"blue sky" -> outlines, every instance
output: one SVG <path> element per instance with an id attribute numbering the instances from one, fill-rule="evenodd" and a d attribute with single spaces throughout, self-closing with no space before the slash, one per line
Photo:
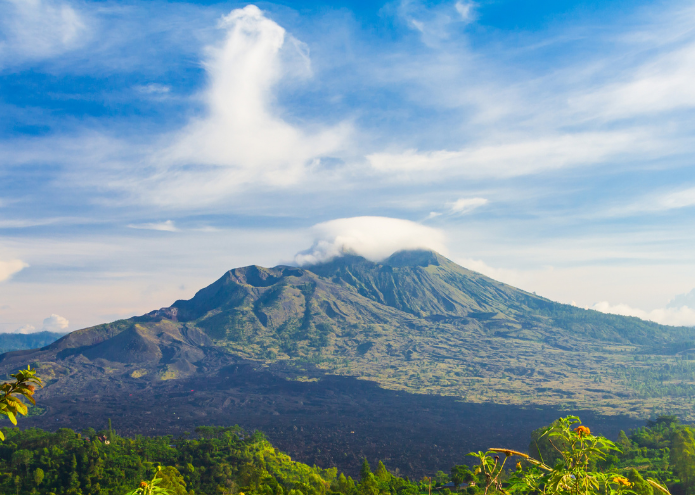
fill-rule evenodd
<path id="1" fill-rule="evenodd" d="M 695 8 L 685 2 L 512 1 L 394 2 L 132 2 L 37 0 L 0 0 L 0 297 L 0 331 L 68 330 L 145 312 L 187 297 L 234 266 L 321 259 L 348 247 L 376 259 L 402 247 L 432 246 L 464 266 L 558 301 L 675 324 L 695 325 L 695 138 Z"/>

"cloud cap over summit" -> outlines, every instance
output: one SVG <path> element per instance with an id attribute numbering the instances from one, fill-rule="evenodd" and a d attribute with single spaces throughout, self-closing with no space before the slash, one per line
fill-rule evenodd
<path id="1" fill-rule="evenodd" d="M 352 254 L 361 256 L 372 261 L 381 261 L 398 251 L 424 249 L 446 254 L 445 235 L 441 230 L 410 221 L 396 218 L 366 216 L 337 219 L 315 225 L 312 229 L 316 236 L 313 246 L 295 255 L 295 262 L 299 265 L 309 265 L 323 262 L 344 254 Z"/>

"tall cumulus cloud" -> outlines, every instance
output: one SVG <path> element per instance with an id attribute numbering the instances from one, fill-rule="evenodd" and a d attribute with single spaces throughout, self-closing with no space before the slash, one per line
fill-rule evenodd
<path id="1" fill-rule="evenodd" d="M 214 201 L 249 183 L 258 183 L 274 187 L 287 187 L 301 180 L 309 168 L 323 157 L 343 148 L 350 130 L 346 124 L 331 128 L 294 125 L 283 119 L 273 103 L 273 89 L 282 79 L 311 75 L 309 56 L 303 44 L 291 36 L 279 25 L 266 17 L 258 7 L 250 5 L 242 9 L 237 9 L 221 19 L 220 28 L 225 30 L 224 41 L 218 46 L 208 47 L 208 56 L 204 65 L 210 81 L 202 96 L 206 106 L 206 115 L 192 121 L 172 138 L 172 144 L 154 157 L 156 162 L 165 164 L 165 171 L 169 176 L 166 193 L 159 198 L 160 202 L 171 201 L 171 188 L 176 190 L 176 202 L 184 201 L 197 203 Z M 204 187 L 205 195 L 198 194 L 200 187 Z"/>

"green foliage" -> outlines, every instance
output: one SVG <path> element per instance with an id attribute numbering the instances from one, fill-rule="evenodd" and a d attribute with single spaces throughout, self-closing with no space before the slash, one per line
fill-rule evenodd
<path id="1" fill-rule="evenodd" d="M 653 489 L 651 485 L 647 482 L 644 479 L 641 475 L 635 468 L 631 468 L 628 473 L 627 476 L 628 481 L 632 484 L 631 489 L 637 495 L 653 495 Z"/>
<path id="2" fill-rule="evenodd" d="M 163 469 L 157 465 L 157 470 L 151 481 L 141 481 L 139 487 L 125 495 L 187 495 L 186 484 L 182 476 L 175 467 L 169 466 Z"/>
<path id="3" fill-rule="evenodd" d="M 680 478 L 684 486 L 686 495 L 692 492 L 693 486 L 695 483 L 695 436 L 690 428 L 679 428 L 674 432 L 671 444 L 670 453 L 674 471 Z"/>
<path id="4" fill-rule="evenodd" d="M 369 478 L 369 476 L 373 474 L 372 473 L 371 468 L 367 459 L 365 458 L 364 457 L 362 466 L 360 472 L 360 481 L 363 481 Z"/>
<path id="5" fill-rule="evenodd" d="M 629 473 L 634 481 L 630 480 L 619 473 L 597 467 L 601 462 L 605 462 L 610 452 L 620 451 L 614 443 L 602 437 L 592 435 L 589 428 L 581 425 L 579 418 L 572 416 L 560 419 L 544 429 L 538 440 L 546 437 L 551 446 L 557 450 L 559 457 L 557 461 L 552 467 L 542 461 L 519 452 L 506 449 L 491 449 L 490 451 L 471 454 L 479 460 L 480 464 L 475 470 L 485 477 L 485 493 L 494 492 L 529 494 L 543 493 L 545 495 L 618 495 L 622 493 L 638 493 L 642 495 L 649 495 L 651 486 L 658 486 L 660 490 L 668 491 L 653 480 L 646 482 L 635 469 Z M 506 461 L 513 456 L 523 459 L 516 466 L 516 470 L 504 481 Z"/>
<path id="6" fill-rule="evenodd" d="M 290 457 L 276 450 L 260 433 L 249 434 L 239 428 L 204 427 L 196 429 L 197 437 L 190 439 L 172 436 L 124 438 L 115 435 L 108 445 L 102 439 L 107 438 L 108 430 L 96 431 L 89 429 L 80 434 L 68 429 L 60 429 L 55 434 L 32 428 L 23 431 L 8 428 L 4 429 L 7 439 L 0 447 L 0 474 L 0 493 L 24 493 L 74 495 L 172 494 L 179 495 L 237 494 L 242 491 L 245 495 L 287 495 L 294 490 L 296 495 L 329 495 L 333 492 L 355 495 L 357 489 L 352 479 L 337 475 L 337 469 L 321 469 L 292 461 Z M 387 481 L 378 480 L 377 485 L 392 482 L 389 474 Z"/>
<path id="7" fill-rule="evenodd" d="M 434 480 L 415 483 L 391 474 L 383 462 L 379 461 L 373 473 L 367 459 L 363 462 L 359 483 L 332 468 L 324 469 L 295 462 L 272 446 L 260 432 L 250 434 L 238 427 L 198 427 L 195 435 L 122 438 L 111 428 L 113 442 L 105 443 L 109 430 L 86 429 L 80 434 L 65 428 L 52 433 L 36 429 L 4 428 L 7 440 L 0 445 L 0 494 L 63 495 L 349 495 L 422 495 L 432 493 L 448 495 L 448 487 L 439 486 L 451 479 L 456 486 L 452 491 L 472 495 L 500 494 L 587 495 L 669 495 L 667 486 L 677 495 L 692 495 L 695 461 L 695 438 L 690 427 L 680 425 L 675 417 L 661 416 L 629 434 L 622 433 L 615 444 L 599 436 L 595 436 L 574 417 L 563 418 L 535 433 L 531 446 L 544 445 L 557 450 L 559 457 L 552 465 L 537 456 L 504 449 L 492 449 L 474 454 L 480 464 L 475 470 L 463 464 L 452 467 L 449 475 L 441 470 L 433 475 Z M 516 465 L 509 461 L 514 455 L 522 461 Z"/>
<path id="8" fill-rule="evenodd" d="M 27 415 L 28 411 L 27 405 L 21 400 L 21 396 L 25 397 L 32 405 L 36 405 L 33 397 L 35 390 L 35 384 L 42 387 L 41 379 L 36 376 L 36 370 L 28 366 L 26 370 L 21 370 L 10 376 L 16 380 L 4 383 L 0 386 L 0 413 L 8 417 L 13 424 L 17 424 L 16 415 Z M 5 440 L 4 435 L 0 431 L 0 440 Z"/>
<path id="9" fill-rule="evenodd" d="M 41 484 L 43 480 L 45 475 L 43 470 L 41 468 L 37 468 L 34 472 L 34 481 L 36 485 L 37 486 Z"/>
<path id="10" fill-rule="evenodd" d="M 557 434 L 562 430 L 561 420 L 559 418 L 549 426 L 535 430 L 531 434 L 531 441 L 529 447 L 530 455 L 537 458 L 542 462 L 550 466 L 554 466 L 556 462 L 561 459 L 561 451 L 568 447 L 565 440 Z"/>
<path id="11" fill-rule="evenodd" d="M 385 482 L 389 480 L 391 476 L 389 472 L 387 470 L 383 462 L 379 461 L 377 469 L 375 473 L 374 474 L 377 480 L 382 481 L 380 482 Z"/>
<path id="12" fill-rule="evenodd" d="M 464 483 L 469 483 L 475 480 L 475 478 L 473 474 L 470 470 L 468 466 L 462 465 L 456 465 L 451 468 L 451 479 L 456 487 Z"/>

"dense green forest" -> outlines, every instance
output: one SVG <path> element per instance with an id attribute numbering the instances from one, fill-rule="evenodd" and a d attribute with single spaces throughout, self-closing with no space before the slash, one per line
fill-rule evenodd
<path id="1" fill-rule="evenodd" d="M 472 458 L 463 458 L 461 465 L 433 474 L 432 479 L 410 480 L 389 472 L 381 461 L 370 467 L 366 461 L 357 480 L 338 473 L 336 468 L 323 469 L 296 462 L 274 448 L 260 432 L 250 434 L 236 427 L 199 427 L 191 434 L 176 438 L 169 436 L 123 438 L 110 428 L 98 432 L 90 428 L 79 433 L 64 428 L 52 433 L 37 429 L 3 428 L 6 440 L 0 444 L 0 494 L 121 495 L 137 487 L 140 482 L 151 478 L 160 465 L 162 484 L 178 495 L 216 495 L 220 494 L 269 495 L 414 495 L 436 491 L 445 495 L 457 489 L 476 495 L 486 481 L 463 463 L 472 462 Z M 633 488 L 639 495 L 652 495 L 652 487 L 638 480 L 649 477 L 670 488 L 672 495 L 690 495 L 695 489 L 695 437 L 691 428 L 680 424 L 674 416 L 663 416 L 628 434 L 622 433 L 615 443 L 621 450 L 608 452 L 595 468 L 620 473 L 636 483 Z M 531 434 L 530 454 L 552 465 L 557 459 L 548 437 L 542 437 L 539 429 Z"/>

